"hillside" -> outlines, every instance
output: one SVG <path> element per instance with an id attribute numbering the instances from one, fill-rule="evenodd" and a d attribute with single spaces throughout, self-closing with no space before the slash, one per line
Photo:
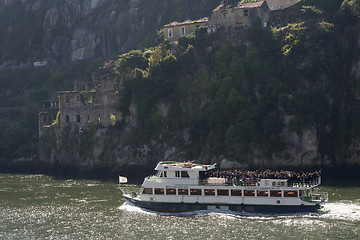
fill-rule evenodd
<path id="1" fill-rule="evenodd" d="M 135 48 L 149 47 L 156 43 L 156 32 L 163 25 L 174 20 L 185 20 L 189 18 L 199 18 L 205 16 L 218 4 L 218 0 L 197 1 L 181 0 L 155 0 L 151 1 L 143 0 L 58 0 L 51 1 L 37 0 L 1 0 L 0 5 L 0 47 L 1 51 L 0 68 L 10 68 L 32 66 L 34 62 L 41 62 L 45 61 L 49 64 L 64 63 L 86 59 L 92 59 L 102 57 L 112 57 Z"/>
<path id="2" fill-rule="evenodd" d="M 223 31 L 208 35 L 200 31 L 193 35 L 180 39 L 175 53 L 171 53 L 169 44 L 165 41 L 155 47 L 143 50 L 132 51 L 121 55 L 117 61 L 117 78 L 121 87 L 119 105 L 116 111 L 121 111 L 123 117 L 112 126 L 97 125 L 80 132 L 79 128 L 59 126 L 59 134 L 46 139 L 41 144 L 49 144 L 42 160 L 54 167 L 77 173 L 120 172 L 129 167 L 150 168 L 159 160 L 196 160 L 200 162 L 221 162 L 224 167 L 273 168 L 287 167 L 294 168 L 356 166 L 360 164 L 359 152 L 360 132 L 360 99 L 359 95 L 360 65 L 359 57 L 360 51 L 360 14 L 358 1 L 318 1 L 306 0 L 285 11 L 274 13 L 272 27 L 263 28 L 257 22 L 247 31 L 240 34 Z"/>

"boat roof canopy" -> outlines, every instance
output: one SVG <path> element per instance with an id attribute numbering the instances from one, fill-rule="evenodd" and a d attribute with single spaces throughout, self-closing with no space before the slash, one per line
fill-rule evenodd
<path id="1" fill-rule="evenodd" d="M 159 162 L 156 167 L 155 170 L 159 171 L 161 170 L 180 171 L 206 171 L 211 170 L 216 168 L 216 163 L 211 165 L 208 165 L 196 164 L 192 162 L 179 162 L 171 161 L 167 161 L 165 162 Z"/>

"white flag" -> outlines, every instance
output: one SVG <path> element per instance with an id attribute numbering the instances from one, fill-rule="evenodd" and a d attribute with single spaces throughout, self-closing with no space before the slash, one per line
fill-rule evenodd
<path id="1" fill-rule="evenodd" d="M 120 176 L 119 177 L 119 182 L 120 184 L 125 183 L 129 182 L 128 181 L 126 177 Z"/>

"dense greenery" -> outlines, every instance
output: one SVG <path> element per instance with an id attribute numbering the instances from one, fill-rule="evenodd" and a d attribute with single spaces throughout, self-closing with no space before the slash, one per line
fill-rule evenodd
<path id="1" fill-rule="evenodd" d="M 237 159 L 250 157 L 256 148 L 271 154 L 282 150 L 287 146 L 281 134 L 287 123 L 290 131 L 301 133 L 304 129 L 315 128 L 319 136 L 320 146 L 320 153 L 335 159 L 346 157 L 347 148 L 352 138 L 360 136 L 358 123 L 359 109 L 349 107 L 356 104 L 348 91 L 352 85 L 359 85 L 350 77 L 350 68 L 359 55 L 356 44 L 357 37 L 352 35 L 359 20 L 351 21 L 357 14 L 357 1 L 320 1 L 304 0 L 298 6 L 297 19 L 303 19 L 280 28 L 261 28 L 261 23 L 257 21 L 248 33 L 252 44 L 247 47 L 234 44 L 233 40 L 224 41 L 226 33 L 219 32 L 209 36 L 199 31 L 193 36 L 180 39 L 175 56 L 169 52 L 170 48 L 166 42 L 145 52 L 132 52 L 120 56 L 117 67 L 120 74 L 123 68 L 130 68 L 132 74 L 126 74 L 126 83 L 138 108 L 138 116 L 140 123 L 139 135 L 144 140 L 157 137 L 163 128 L 156 125 L 179 126 L 190 129 L 192 142 L 188 147 L 188 153 L 195 158 L 206 145 L 212 155 L 222 154 L 229 158 Z M 172 117 L 167 120 L 160 117 L 153 118 L 158 112 L 157 103 L 169 100 L 172 104 Z M 215 39 L 223 39 L 220 44 Z M 286 123 L 285 117 L 291 121 Z"/>
<path id="2" fill-rule="evenodd" d="M 256 22 L 248 32 L 250 45 L 246 46 L 238 43 L 236 33 L 231 39 L 226 32 L 219 32 L 209 35 L 200 30 L 193 35 L 179 40 L 176 52 L 171 53 L 169 43 L 164 41 L 156 47 L 146 48 L 154 44 L 154 38 L 143 38 L 142 34 L 132 36 L 135 41 L 141 41 L 142 50 L 136 50 L 120 55 L 116 67 L 119 77 L 119 83 L 123 86 L 119 108 L 126 114 L 131 101 L 137 105 L 138 133 L 135 137 L 139 144 L 158 139 L 167 132 L 177 137 L 190 157 L 197 157 L 204 149 L 214 156 L 225 156 L 231 159 L 251 158 L 257 148 L 270 156 L 288 147 L 282 133 L 285 127 L 300 134 L 306 129 L 316 129 L 319 142 L 319 153 L 331 159 L 342 159 L 346 157 L 352 140 L 360 136 L 360 106 L 358 98 L 360 83 L 350 75 L 352 66 L 359 58 L 358 40 L 359 36 L 359 0 L 302 0 L 296 7 L 294 21 L 280 28 L 270 27 L 263 29 L 260 22 Z M 90 80 L 92 71 L 96 69 L 98 63 L 85 61 L 65 66 L 3 70 L 0 75 L 0 109 L 8 115 L 2 118 L 0 129 L 0 159 L 34 155 L 37 147 L 37 115 L 40 110 L 41 100 L 48 99 L 57 91 L 73 89 L 73 80 Z M 27 55 L 33 46 L 40 41 L 35 33 L 29 32 L 31 43 L 19 39 L 14 48 L 6 43 L 1 47 L 7 50 L 2 57 L 16 60 L 20 51 Z M 136 18 L 132 13 L 120 12 L 118 23 L 124 33 L 130 29 L 126 22 Z M 89 139 L 81 139 L 80 149 L 89 149 L 96 141 L 92 132 L 87 135 Z M 171 103 L 168 117 L 164 117 L 159 107 L 161 103 Z M 178 20 L 187 15 L 181 6 L 172 20 Z M 181 139 L 187 129 L 190 134 L 191 144 L 186 145 Z M 153 22 L 149 21 L 134 32 L 139 32 Z M 13 32 L 1 32 L 3 38 L 9 38 Z M 181 5 L 179 1 L 172 0 L 171 5 Z M 150 4 L 160 4 L 159 0 Z"/>

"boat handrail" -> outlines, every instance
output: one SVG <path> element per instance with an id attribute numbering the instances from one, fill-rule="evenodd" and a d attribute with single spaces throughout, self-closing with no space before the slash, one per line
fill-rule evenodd
<path id="1" fill-rule="evenodd" d="M 328 193 L 326 192 L 315 192 L 317 193 L 312 193 L 312 194 L 309 198 L 310 202 L 317 202 L 324 203 L 328 201 Z"/>
<path id="2" fill-rule="evenodd" d="M 286 180 L 288 185 L 284 187 L 315 187 L 321 184 L 321 177 L 318 177 L 318 178 L 310 180 L 303 180 L 295 181 L 297 180 L 279 179 L 276 180 Z M 223 185 L 244 186 L 260 186 L 260 180 L 262 179 L 250 179 L 248 178 L 244 180 L 242 179 L 238 180 L 235 178 L 231 179 L 225 178 L 225 182 Z M 210 183 L 209 182 L 208 177 L 205 182 L 204 179 L 199 179 L 199 184 L 202 185 L 215 185 Z M 214 184 L 217 185 L 219 184 Z"/>

